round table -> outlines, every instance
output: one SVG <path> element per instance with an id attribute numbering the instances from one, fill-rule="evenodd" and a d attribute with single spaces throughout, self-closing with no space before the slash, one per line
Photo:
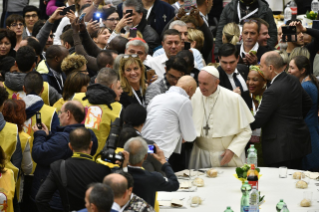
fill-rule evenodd
<path id="1" fill-rule="evenodd" d="M 172 208 L 166 209 L 161 208 L 160 212 L 169 212 L 173 210 L 190 211 L 202 211 L 223 212 L 227 206 L 230 206 L 234 212 L 240 212 L 240 205 L 242 194 L 240 190 L 242 183 L 232 175 L 235 174 L 235 167 L 217 167 L 216 170 L 223 173 L 219 174 L 216 178 L 209 178 L 204 175 L 198 176 L 204 179 L 205 185 L 204 187 L 198 187 L 195 192 L 158 192 L 158 200 L 183 199 L 185 208 L 176 209 Z M 319 186 L 314 185 L 319 182 L 311 179 L 307 189 L 299 189 L 295 187 L 297 180 L 293 179 L 292 175 L 296 170 L 288 169 L 287 178 L 279 178 L 279 172 L 278 168 L 274 168 L 260 167 L 260 174 L 262 175 L 259 180 L 259 190 L 262 196 L 265 195 L 264 202 L 260 207 L 260 211 L 271 212 L 276 210 L 276 205 L 282 198 L 291 212 L 306 212 L 315 209 L 319 212 L 319 190 L 318 192 Z M 312 207 L 301 207 L 300 203 L 303 198 L 303 191 L 313 191 L 312 200 Z M 199 196 L 204 199 L 202 205 L 194 208 L 187 203 L 190 196 Z"/>

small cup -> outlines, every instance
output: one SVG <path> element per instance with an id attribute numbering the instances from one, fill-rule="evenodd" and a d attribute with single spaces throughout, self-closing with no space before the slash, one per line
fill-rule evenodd
<path id="1" fill-rule="evenodd" d="M 279 167 L 279 177 L 282 178 L 287 178 L 287 167 Z"/>

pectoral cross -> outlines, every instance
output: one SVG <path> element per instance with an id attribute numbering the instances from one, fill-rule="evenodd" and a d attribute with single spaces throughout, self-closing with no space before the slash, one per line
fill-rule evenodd
<path id="1" fill-rule="evenodd" d="M 209 126 L 207 122 L 205 127 L 202 128 L 207 132 L 205 132 L 206 136 L 208 136 L 208 132 L 211 128 Z"/>
<path id="2" fill-rule="evenodd" d="M 166 17 L 165 13 L 162 17 L 163 17 L 164 21 L 165 23 L 166 21 L 167 15 Z"/>

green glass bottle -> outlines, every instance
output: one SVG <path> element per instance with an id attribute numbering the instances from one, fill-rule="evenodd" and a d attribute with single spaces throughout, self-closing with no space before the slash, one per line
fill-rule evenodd
<path id="1" fill-rule="evenodd" d="M 223 212 L 234 212 L 229 205 L 226 210 Z"/>
<path id="2" fill-rule="evenodd" d="M 280 212 L 283 207 L 284 204 L 287 204 L 282 200 L 284 199 L 280 199 L 280 202 L 277 203 L 276 208 L 277 212 Z"/>

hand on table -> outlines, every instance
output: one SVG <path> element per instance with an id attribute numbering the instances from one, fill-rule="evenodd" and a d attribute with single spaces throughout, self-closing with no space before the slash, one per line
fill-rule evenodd
<path id="1" fill-rule="evenodd" d="M 220 156 L 224 156 L 223 157 L 221 161 L 221 164 L 220 165 L 222 166 L 229 163 L 233 157 L 234 153 L 232 151 L 228 149 L 224 150 L 226 151 Z"/>

